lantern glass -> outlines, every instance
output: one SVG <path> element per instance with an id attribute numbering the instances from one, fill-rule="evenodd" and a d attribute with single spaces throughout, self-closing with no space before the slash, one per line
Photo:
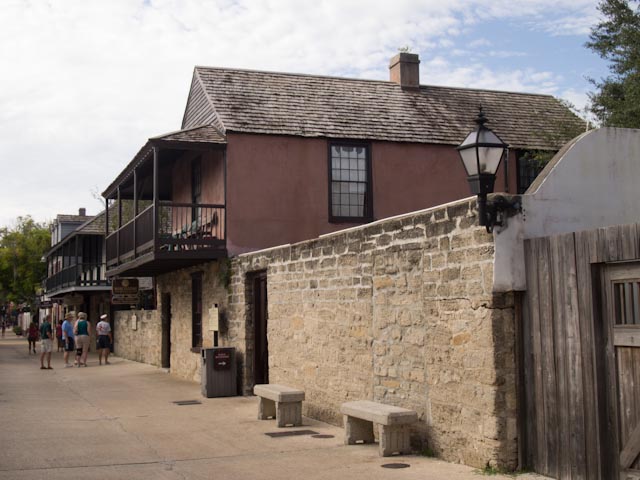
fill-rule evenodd
<path id="1" fill-rule="evenodd" d="M 491 130 L 483 127 L 469 134 L 458 148 L 463 163 L 468 176 L 472 176 L 480 174 L 495 174 L 499 166 L 503 152 L 506 146 Z"/>

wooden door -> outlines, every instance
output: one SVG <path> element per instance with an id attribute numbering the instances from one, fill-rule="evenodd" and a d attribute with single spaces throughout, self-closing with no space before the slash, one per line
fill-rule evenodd
<path id="1" fill-rule="evenodd" d="M 161 362 L 162 368 L 170 368 L 171 364 L 170 362 L 171 346 L 171 297 L 170 293 L 162 293 L 162 299 L 161 322 L 162 327 L 161 352 Z"/>
<path id="2" fill-rule="evenodd" d="M 254 356 L 254 384 L 265 384 L 269 383 L 268 359 L 268 349 L 267 326 L 268 315 L 267 294 L 267 279 L 266 272 L 256 275 L 253 281 L 253 290 L 254 304 L 253 308 L 254 316 L 254 339 L 255 343 Z"/>
<path id="3" fill-rule="evenodd" d="M 608 335 L 607 344 L 609 401 L 614 451 L 614 462 L 618 467 L 620 480 L 640 479 L 640 264 L 635 263 L 608 265 L 605 276 L 606 300 L 606 312 L 608 319 Z"/>

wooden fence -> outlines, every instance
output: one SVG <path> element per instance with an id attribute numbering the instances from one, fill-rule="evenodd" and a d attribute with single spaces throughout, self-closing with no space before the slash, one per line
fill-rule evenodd
<path id="1" fill-rule="evenodd" d="M 527 278 L 527 289 L 523 299 L 519 329 L 520 395 L 520 441 L 521 463 L 539 473 L 562 479 L 599 479 L 617 478 L 619 452 L 615 451 L 618 420 L 614 415 L 609 395 L 613 388 L 607 370 L 607 320 L 603 312 L 602 276 L 606 263 L 640 260 L 640 226 L 635 224 L 534 239 L 525 241 L 525 255 Z"/>

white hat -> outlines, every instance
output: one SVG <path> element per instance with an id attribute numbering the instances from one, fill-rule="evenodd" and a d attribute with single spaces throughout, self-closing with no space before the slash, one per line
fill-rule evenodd
<path id="1" fill-rule="evenodd" d="M 105 320 L 108 316 L 107 314 L 102 314 L 100 317 L 101 320 Z"/>

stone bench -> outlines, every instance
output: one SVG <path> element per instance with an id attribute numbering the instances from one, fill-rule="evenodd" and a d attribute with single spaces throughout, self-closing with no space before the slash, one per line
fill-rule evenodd
<path id="1" fill-rule="evenodd" d="M 258 419 L 263 420 L 276 417 L 278 427 L 293 426 L 300 426 L 302 423 L 302 402 L 305 398 L 304 391 L 292 388 L 287 386 L 275 384 L 260 384 L 254 386 L 254 395 L 260 396 Z"/>
<path id="2" fill-rule="evenodd" d="M 343 415 L 345 432 L 345 445 L 352 445 L 358 442 L 367 443 L 374 443 L 374 428 L 378 427 L 379 441 L 379 456 L 389 456 L 395 453 L 404 454 L 411 454 L 410 439 L 410 425 L 418 420 L 417 413 L 411 410 L 370 401 L 353 401 L 341 404 L 341 411 Z"/>

